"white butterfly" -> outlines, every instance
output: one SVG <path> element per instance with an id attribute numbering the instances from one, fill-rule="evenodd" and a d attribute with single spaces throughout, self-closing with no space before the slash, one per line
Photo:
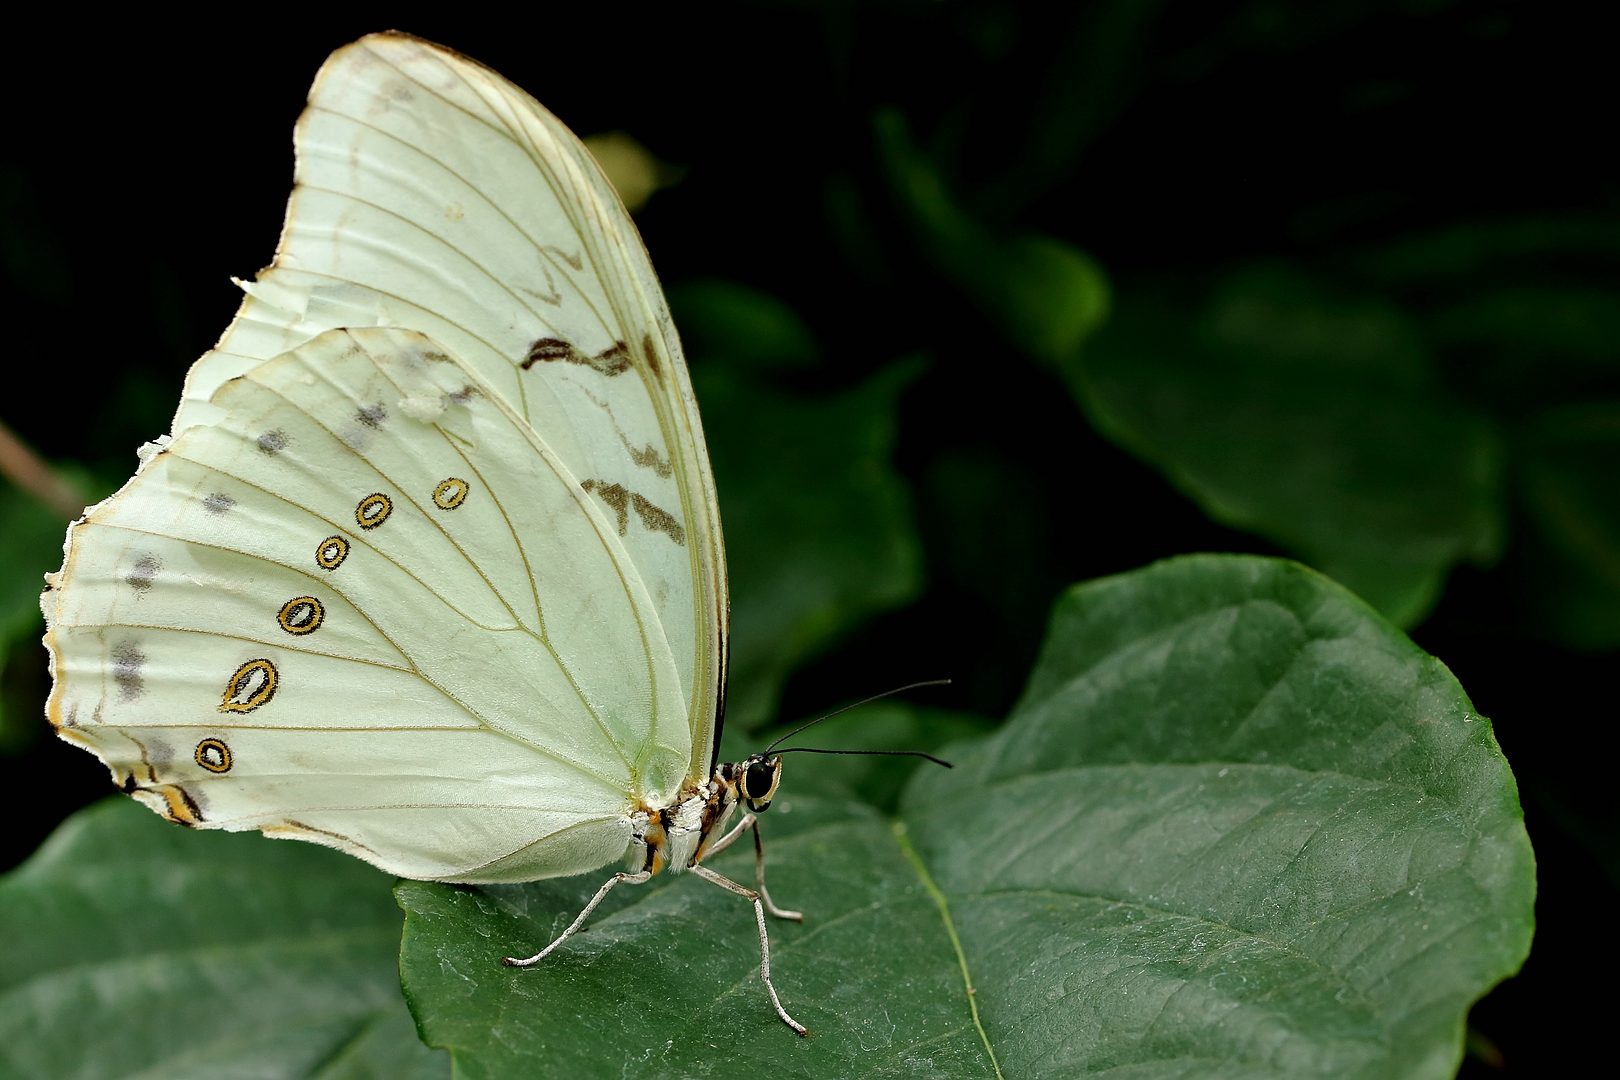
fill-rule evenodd
<path id="1" fill-rule="evenodd" d="M 780 778 L 779 756 L 716 766 L 727 644 L 726 575 L 713 481 L 681 348 L 644 247 L 617 197 L 578 139 L 523 91 L 469 59 L 408 36 L 382 33 L 336 51 L 319 72 L 296 130 L 297 178 L 275 264 L 260 274 L 218 345 L 192 366 L 171 434 L 143 448 L 137 476 L 69 529 L 64 565 L 42 595 L 55 683 L 47 711 L 62 737 L 99 755 L 126 792 L 178 823 L 308 840 L 345 850 L 401 877 L 462 882 L 509 882 L 572 874 L 627 860 L 567 932 L 531 963 L 569 936 L 615 883 L 690 870 L 752 900 L 759 923 L 763 977 L 780 1018 L 803 1035 L 771 987 L 764 911 L 781 916 L 762 886 L 747 890 L 698 864 L 755 824 L 752 813 L 724 832 L 738 801 L 765 810 Z"/>

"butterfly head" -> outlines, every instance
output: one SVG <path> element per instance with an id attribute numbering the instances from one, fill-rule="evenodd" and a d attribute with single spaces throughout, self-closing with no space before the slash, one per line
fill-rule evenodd
<path id="1" fill-rule="evenodd" d="M 776 740 L 763 751 L 754 753 L 738 764 L 724 766 L 726 781 L 735 784 L 737 796 L 754 813 L 761 813 L 769 807 L 780 782 L 783 755 L 793 752 L 844 755 L 888 755 L 921 757 L 949 768 L 949 763 L 922 751 L 900 750 L 850 750 L 798 747 L 777 748 L 782 743 L 810 727 L 862 705 L 917 687 L 948 684 L 950 680 L 931 680 L 910 684 L 860 701 L 800 725 Z"/>
<path id="2" fill-rule="evenodd" d="M 753 813 L 761 813 L 768 809 L 780 782 L 782 763 L 779 755 L 768 756 L 764 753 L 755 753 L 743 762 L 738 779 L 738 791 L 742 800 Z"/>

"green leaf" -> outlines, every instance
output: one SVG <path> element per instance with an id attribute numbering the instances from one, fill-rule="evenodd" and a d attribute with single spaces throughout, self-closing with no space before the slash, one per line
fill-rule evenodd
<path id="1" fill-rule="evenodd" d="M 952 659 L 951 676 L 972 701 L 1004 704 L 1016 697 L 1039 646 L 1046 613 L 1054 597 L 1069 580 L 1057 557 L 1058 549 L 1069 549 L 1067 537 L 1054 543 L 1059 529 L 1053 520 L 1054 501 L 1042 473 L 1025 461 L 994 448 L 946 449 L 931 461 L 922 479 L 921 523 L 932 579 L 959 593 L 951 606 L 975 627 L 971 647 Z"/>
<path id="2" fill-rule="evenodd" d="M 1001 732 L 958 758 L 954 772 L 920 772 L 903 806 L 918 848 L 951 905 L 989 1037 L 1006 1076 L 1067 1076 L 1111 1070 L 1133 1077 L 1450 1077 L 1459 1063 L 1468 1004 L 1521 965 L 1532 935 L 1533 860 L 1512 777 L 1490 730 L 1446 668 L 1333 583 L 1294 563 L 1253 557 L 1187 556 L 1071 589 L 1057 605 L 1043 654 L 1024 697 Z"/>
<path id="3" fill-rule="evenodd" d="M 1144 288 L 1122 299 L 1116 318 L 1068 370 L 1075 393 L 1093 424 L 1107 436 L 1156 466 L 1216 520 L 1269 538 L 1342 582 L 1399 625 L 1413 625 L 1430 609 L 1452 564 L 1462 559 L 1488 564 L 1497 556 L 1502 530 L 1499 441 L 1489 420 L 1450 398 L 1435 380 L 1419 337 L 1395 308 L 1381 301 L 1336 295 L 1298 272 L 1273 266 L 1233 275 L 1200 303 Z"/>
<path id="4" fill-rule="evenodd" d="M 61 568 L 67 523 L 64 514 L 0 477 L 0 670 L 23 650 L 44 650 L 40 642 L 44 629 L 39 599 L 44 586 L 44 575 Z M 49 730 L 37 700 L 12 701 L 9 694 L 0 695 L 0 754 L 19 752 Z M 115 488 L 76 463 L 68 462 L 51 466 L 63 484 L 71 490 L 77 490 L 86 505 L 106 496 Z"/>
<path id="5" fill-rule="evenodd" d="M 58 513 L 30 495 L 23 493 L 7 480 L 0 478 L 0 634 L 8 640 L 39 621 L 39 596 L 44 586 L 43 574 L 60 568 L 66 523 Z"/>
<path id="6" fill-rule="evenodd" d="M 1037 361 L 1056 365 L 1074 358 L 1087 338 L 1107 319 L 1110 303 L 1108 279 L 1100 266 L 1086 253 L 1062 240 L 1034 233 L 999 239 L 960 208 L 932 163 L 911 143 L 902 115 L 889 109 L 875 117 L 879 146 L 895 194 L 933 263 L 997 321 L 1010 341 Z"/>
<path id="7" fill-rule="evenodd" d="M 720 362 L 734 367 L 766 370 L 801 368 L 816 365 L 821 353 L 811 333 L 789 306 L 770 295 L 719 278 L 686 282 L 668 290 L 668 300 L 683 339 L 684 348 L 692 358 Z"/>
<path id="8" fill-rule="evenodd" d="M 715 474 L 725 535 L 731 595 L 730 683 L 727 720 L 746 731 L 772 718 L 783 681 L 795 667 L 873 614 L 908 602 L 922 586 L 922 562 L 906 485 L 891 465 L 898 395 L 921 372 L 918 360 L 897 362 L 854 389 L 826 396 L 790 396 L 772 388 L 749 369 L 756 361 L 724 362 L 744 354 L 742 345 L 716 343 L 719 328 L 744 337 L 763 320 L 751 318 L 713 324 L 705 334 L 711 352 L 698 354 L 693 376 Z M 808 340 L 808 335 L 779 332 L 777 341 Z"/>
<path id="9" fill-rule="evenodd" d="M 1620 647 L 1620 402 L 1608 399 L 1547 410 L 1532 418 L 1515 444 L 1517 491 L 1538 531 L 1527 563 L 1531 601 L 1550 632 L 1578 648 L 1596 650 Z"/>
<path id="10" fill-rule="evenodd" d="M 786 1006 L 813 1034 L 801 1040 L 776 1019 L 758 976 L 760 960 L 752 910 L 745 901 L 690 875 L 617 888 L 580 933 L 534 970 L 504 968 L 501 956 L 535 952 L 569 923 L 608 873 L 560 881 L 472 889 L 403 881 L 396 891 L 408 917 L 400 961 L 407 996 L 428 1041 L 452 1049 L 458 1077 L 480 1080 L 509 1077 L 870 1076 L 984 1077 L 992 1074 L 963 993 L 962 975 L 933 903 L 886 822 L 863 804 L 784 792 L 765 829 L 769 884 L 777 902 L 806 910 L 804 925 L 770 919 L 773 976 Z M 752 882 L 752 853 L 745 842 L 712 863 L 735 881 Z"/>
<path id="11" fill-rule="evenodd" d="M 1610 371 L 1620 366 L 1620 294 L 1610 287 L 1519 285 L 1490 290 L 1436 311 L 1427 322 L 1428 336 L 1439 345 L 1485 351 L 1499 355 L 1498 363 L 1509 362 L 1527 369 L 1546 361 L 1550 355 L 1577 361 L 1596 369 Z"/>
<path id="12" fill-rule="evenodd" d="M 1518 278 L 1526 266 L 1546 268 L 1579 260 L 1581 264 L 1613 267 L 1620 252 L 1620 217 L 1549 216 L 1462 223 L 1370 248 L 1350 258 L 1350 265 L 1365 279 L 1382 287 L 1413 290 L 1444 289 L 1462 283 L 1470 287 L 1506 272 Z"/>
<path id="13" fill-rule="evenodd" d="M 1452 386 L 1503 416 L 1522 418 L 1537 410 L 1616 392 L 1615 376 L 1620 373 L 1620 222 L 1613 218 L 1515 218 L 1460 225 L 1374 247 L 1341 261 L 1341 269 L 1400 301 L 1414 313 L 1427 341 L 1437 351 Z"/>
<path id="14" fill-rule="evenodd" d="M 1142 75 L 1143 55 L 1163 4 L 1160 0 L 1107 0 L 1075 11 L 1045 77 L 1022 142 L 1004 170 L 976 201 L 1003 216 L 1020 209 L 1071 175 L 1081 154 L 1106 128 L 1129 101 Z"/>
<path id="15" fill-rule="evenodd" d="M 0 880 L 0 1077 L 164 1077 L 221 1077 L 422 1080 L 448 1077 L 449 1062 L 419 1042 L 398 988 L 397 963 L 400 914 L 390 896 L 388 878 L 351 857 L 305 844 L 265 839 L 257 834 L 189 833 L 119 796 L 70 817 L 28 862 Z"/>
<path id="16" fill-rule="evenodd" d="M 1130 1077 L 1448 1077 L 1458 1061 L 1468 1003 L 1523 961 L 1531 931 L 1532 859 L 1510 774 L 1489 730 L 1448 672 L 1343 589 L 1295 563 L 1201 555 L 1072 589 L 1060 603 L 1040 666 L 1018 711 L 999 734 L 950 750 L 956 770 L 919 769 L 896 823 L 837 793 L 851 777 L 787 765 L 777 803 L 763 821 L 772 895 L 806 911 L 803 925 L 772 921 L 772 970 L 786 1007 L 814 1033 L 801 1041 L 775 1020 L 761 985 L 748 905 L 692 876 L 617 888 L 582 932 L 533 970 L 503 969 L 501 956 L 538 950 L 564 928 L 607 875 L 484 889 L 406 882 L 396 890 L 407 913 L 401 973 L 425 1038 L 454 1052 L 459 1076 L 489 1080 L 508 1077 L 867 1076 L 990 1077 L 1015 1077 L 1066 1077 L 1113 1068 Z M 753 858 L 744 843 L 713 864 L 735 880 L 750 882 Z"/>

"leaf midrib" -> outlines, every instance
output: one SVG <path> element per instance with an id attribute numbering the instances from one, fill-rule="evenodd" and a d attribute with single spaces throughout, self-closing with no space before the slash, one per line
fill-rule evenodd
<path id="1" fill-rule="evenodd" d="M 1357 1004 L 1376 1014 L 1376 1003 L 1344 979 L 1340 974 L 1318 960 L 1272 938 L 1223 923 L 1135 901 L 1127 901 L 1081 891 L 1046 888 L 996 890 L 961 894 L 966 899 L 994 898 L 1000 896 L 1029 896 L 1048 895 L 1056 897 L 1095 900 L 1105 904 L 1110 908 L 1127 908 L 1147 913 L 1185 919 L 1200 926 L 1224 930 L 1237 939 L 1263 943 L 1286 955 L 1299 959 L 1311 968 L 1327 975 L 1325 981 L 1351 995 Z M 1020 1026 L 1040 1013 L 1036 1012 L 1020 1012 L 1012 1017 L 1013 1025 Z M 1378 1039 L 1369 1040 L 1388 1047 L 1387 1031 L 1380 1031 Z M 1040 1056 L 1047 1057 L 1058 1050 L 1054 1046 Z M 1151 1058 L 1155 1061 L 1181 1059 L 1173 1058 Z M 1167 1002 L 1160 1002 L 1160 1013 Z M 1180 983 L 1185 984 L 1190 980 L 1182 979 Z M 1128 1064 L 1139 1065 L 1139 1060 Z"/>

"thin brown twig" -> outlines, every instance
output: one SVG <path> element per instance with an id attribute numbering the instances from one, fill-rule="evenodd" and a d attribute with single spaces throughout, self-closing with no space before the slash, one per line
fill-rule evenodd
<path id="1" fill-rule="evenodd" d="M 68 520 L 75 520 L 82 514 L 87 501 L 77 486 L 61 475 L 31 447 L 19 438 L 9 426 L 0 420 L 0 472 L 20 488 L 36 497 Z"/>

